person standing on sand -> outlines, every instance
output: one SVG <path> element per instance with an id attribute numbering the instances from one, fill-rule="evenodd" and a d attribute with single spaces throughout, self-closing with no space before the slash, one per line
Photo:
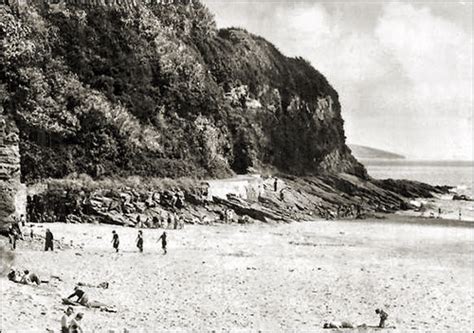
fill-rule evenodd
<path id="1" fill-rule="evenodd" d="M 8 231 L 9 242 L 11 245 L 11 249 L 14 250 L 16 249 L 17 234 L 16 231 L 12 225 L 10 225 Z"/>
<path id="2" fill-rule="evenodd" d="M 138 231 L 137 242 L 137 246 L 140 252 L 142 253 L 143 251 L 143 235 L 142 230 L 140 230 Z"/>
<path id="3" fill-rule="evenodd" d="M 376 308 L 375 313 L 379 315 L 380 319 L 379 325 L 378 326 L 379 328 L 383 328 L 385 327 L 385 323 L 388 317 L 388 314 L 384 311 L 381 309 L 377 309 Z"/>
<path id="4" fill-rule="evenodd" d="M 70 324 L 69 321 L 74 311 L 74 310 L 70 305 L 66 310 L 64 314 L 61 318 L 61 333 L 69 333 L 69 328 Z"/>
<path id="5" fill-rule="evenodd" d="M 178 227 L 179 217 L 175 216 L 174 221 L 173 229 L 176 230 Z"/>
<path id="6" fill-rule="evenodd" d="M 167 226 L 166 229 L 170 229 L 172 225 L 173 221 L 173 217 L 171 212 L 168 212 L 167 222 Z"/>
<path id="7" fill-rule="evenodd" d="M 113 236 L 112 243 L 113 244 L 113 248 L 115 249 L 118 254 L 119 250 L 119 237 L 117 233 L 116 233 L 114 229 L 112 232 Z"/>
<path id="8" fill-rule="evenodd" d="M 167 253 L 167 236 L 166 232 L 162 232 L 164 233 L 159 237 L 158 242 L 161 240 L 162 244 L 162 248 L 164 252 L 163 254 L 166 255 Z"/>
<path id="9" fill-rule="evenodd" d="M 48 251 L 50 249 L 52 251 L 54 251 L 53 246 L 53 240 L 54 238 L 52 232 L 51 233 L 50 229 L 46 229 L 45 242 L 45 251 Z"/>
<path id="10" fill-rule="evenodd" d="M 278 180 L 275 176 L 274 181 L 274 192 L 277 192 L 278 190 Z"/>
<path id="11" fill-rule="evenodd" d="M 438 218 L 437 216 L 438 219 L 441 218 L 442 210 L 440 206 L 438 209 Z"/>

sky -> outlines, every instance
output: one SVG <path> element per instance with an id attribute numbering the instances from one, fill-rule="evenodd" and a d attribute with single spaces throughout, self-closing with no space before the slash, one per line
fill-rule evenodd
<path id="1" fill-rule="evenodd" d="M 264 37 L 275 45 L 287 56 L 301 56 L 310 61 L 315 68 L 325 75 L 339 94 L 348 143 L 365 145 L 398 153 L 413 159 L 450 160 L 473 160 L 473 154 L 473 5 L 471 1 L 356 1 L 300 1 L 278 0 L 273 1 L 241 0 L 203 0 L 214 14 L 218 27 L 242 27 L 253 33 Z"/>

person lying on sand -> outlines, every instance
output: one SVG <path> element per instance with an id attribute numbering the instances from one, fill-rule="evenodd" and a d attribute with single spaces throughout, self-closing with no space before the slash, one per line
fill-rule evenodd
<path id="1" fill-rule="evenodd" d="M 111 312 L 115 312 L 115 310 L 110 308 L 111 309 L 108 308 L 106 304 L 96 301 L 91 301 L 86 293 L 78 286 L 77 285 L 74 289 L 74 293 L 69 296 L 68 298 L 64 299 L 63 298 L 63 303 L 67 305 L 79 305 L 84 306 L 90 308 L 98 308 L 105 309 Z M 72 301 L 70 300 L 75 297 L 77 297 L 77 301 Z"/>
<path id="2" fill-rule="evenodd" d="M 335 329 L 344 328 L 355 328 L 355 327 L 352 323 L 345 321 L 340 321 L 342 322 L 336 321 L 331 321 L 333 322 L 325 323 L 324 323 L 323 327 L 324 329 L 337 328 Z"/>
<path id="3" fill-rule="evenodd" d="M 385 323 L 388 317 L 388 314 L 384 311 L 381 309 L 377 309 L 376 308 L 375 313 L 379 315 L 380 319 L 379 325 L 378 326 L 379 328 L 383 328 L 385 327 Z"/>
<path id="4" fill-rule="evenodd" d="M 69 333 L 69 330 L 70 322 L 69 322 L 74 311 L 74 310 L 70 305 L 66 310 L 64 314 L 61 318 L 61 333 Z"/>
<path id="5" fill-rule="evenodd" d="M 11 269 L 9 273 L 7 275 L 8 280 L 12 281 L 13 282 L 27 285 L 31 285 L 34 284 L 39 285 L 43 282 L 47 282 L 48 281 L 41 281 L 37 275 L 33 273 L 31 273 L 27 270 L 24 271 L 23 275 L 20 274 L 20 273 L 13 269 Z"/>
<path id="6" fill-rule="evenodd" d="M 32 284 L 40 285 L 41 283 L 40 279 L 39 278 L 35 273 L 31 273 L 27 270 L 25 270 L 23 275 L 19 282 L 20 283 L 29 285 Z"/>
<path id="7" fill-rule="evenodd" d="M 70 300 L 75 297 L 77 297 L 76 302 L 77 303 L 80 305 L 86 306 L 87 307 L 89 302 L 87 294 L 78 286 L 77 285 L 74 289 L 74 293 L 67 297 L 68 300 Z"/>
<path id="8" fill-rule="evenodd" d="M 90 284 L 88 283 L 78 282 L 78 286 L 81 286 L 93 288 L 97 288 L 108 289 L 109 285 L 109 283 L 107 282 L 102 282 L 97 285 Z"/>
<path id="9" fill-rule="evenodd" d="M 19 283 L 20 279 L 21 279 L 19 275 L 16 271 L 15 269 L 11 269 L 9 273 L 7 275 L 8 280 L 17 283 Z"/>
<path id="10" fill-rule="evenodd" d="M 81 322 L 83 317 L 83 313 L 78 313 L 71 321 L 69 327 L 69 333 L 83 333 L 83 330 L 81 326 Z"/>

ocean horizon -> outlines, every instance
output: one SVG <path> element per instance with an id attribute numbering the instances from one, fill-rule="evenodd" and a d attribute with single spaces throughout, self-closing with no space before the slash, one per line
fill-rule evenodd
<path id="1" fill-rule="evenodd" d="M 360 161 L 367 169 L 370 176 L 377 179 L 384 179 L 388 178 L 399 179 L 404 179 L 423 182 L 433 185 L 447 185 L 455 187 L 461 192 L 472 195 L 473 184 L 474 180 L 474 161 L 435 160 L 390 160 L 374 159 L 372 160 L 362 160 Z"/>

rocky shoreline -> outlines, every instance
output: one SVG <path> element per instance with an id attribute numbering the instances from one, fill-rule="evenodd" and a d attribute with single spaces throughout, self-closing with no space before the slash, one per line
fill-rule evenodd
<path id="1" fill-rule="evenodd" d="M 161 188 L 121 186 L 101 186 L 99 182 L 94 187 L 58 180 L 39 193 L 27 197 L 27 219 L 32 222 L 99 223 L 145 228 L 169 227 L 178 228 L 185 224 L 238 223 L 250 223 L 257 221 L 270 223 L 309 220 L 317 218 L 336 219 L 362 219 L 378 213 L 387 213 L 416 208 L 409 203 L 412 198 L 430 198 L 435 194 L 447 193 L 450 188 L 446 186 L 432 186 L 417 182 L 401 180 L 366 180 L 347 174 L 339 174 L 314 177 L 296 177 L 285 175 L 263 178 L 255 175 L 251 182 L 247 182 L 237 190 L 233 188 L 222 190 L 239 179 L 213 180 L 212 186 L 207 181 L 196 181 L 192 184 L 183 185 L 175 182 Z M 216 186 L 220 191 L 214 193 Z"/>

